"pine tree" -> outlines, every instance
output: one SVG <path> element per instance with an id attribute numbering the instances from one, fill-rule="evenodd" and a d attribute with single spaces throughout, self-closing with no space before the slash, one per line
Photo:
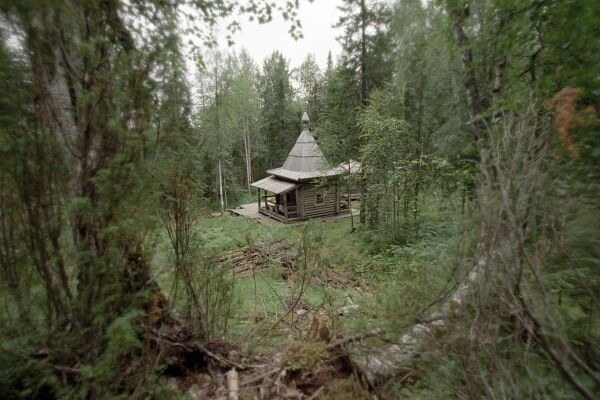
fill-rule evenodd
<path id="1" fill-rule="evenodd" d="M 343 14 L 335 26 L 344 30 L 340 39 L 344 53 L 342 59 L 347 68 L 355 72 L 359 85 L 359 95 L 361 107 L 366 107 L 370 91 L 381 86 L 390 73 L 386 68 L 389 64 L 385 62 L 385 54 L 389 43 L 386 33 L 386 28 L 390 15 L 390 11 L 384 3 L 372 2 L 365 0 L 344 0 L 344 5 L 339 8 Z"/>
<path id="2" fill-rule="evenodd" d="M 292 146 L 297 134 L 299 118 L 296 118 L 292 105 L 293 91 L 290 81 L 290 74 L 287 61 L 280 52 L 276 51 L 264 61 L 259 86 L 259 90 L 262 102 L 261 121 L 261 129 L 265 136 L 266 150 L 265 169 L 275 167 L 282 162 Z"/>

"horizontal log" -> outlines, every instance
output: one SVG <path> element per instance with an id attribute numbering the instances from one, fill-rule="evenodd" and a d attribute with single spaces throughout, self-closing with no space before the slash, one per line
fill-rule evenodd
<path id="1" fill-rule="evenodd" d="M 307 193 L 304 195 L 304 199 L 316 199 L 317 195 L 317 193 Z M 330 193 L 323 197 L 325 199 L 329 199 L 333 198 L 334 199 L 336 198 L 336 194 L 334 193 Z"/>
<path id="2" fill-rule="evenodd" d="M 335 206 L 328 206 L 326 207 L 317 207 L 305 208 L 305 213 L 310 212 L 332 211 L 336 210 L 335 209 Z"/>
<path id="3" fill-rule="evenodd" d="M 330 211 L 324 210 L 326 211 L 316 211 L 309 213 L 305 213 L 305 217 L 320 216 L 331 215 L 335 214 L 335 210 L 328 210 Z"/>
<path id="4" fill-rule="evenodd" d="M 308 209 L 314 209 L 329 208 L 333 208 L 335 207 L 335 203 L 321 203 L 317 204 L 314 203 L 310 204 L 306 204 L 304 208 L 305 210 Z"/>
<path id="5" fill-rule="evenodd" d="M 328 212 L 324 213 L 318 213 L 307 215 L 305 215 L 306 218 L 310 218 L 325 217 L 334 216 L 336 215 L 335 212 Z"/>
<path id="6" fill-rule="evenodd" d="M 332 203 L 320 203 L 322 204 L 311 205 L 307 205 L 306 204 L 305 209 L 311 209 L 311 208 L 315 209 L 328 208 L 326 207 L 332 208 L 330 207 L 335 207 L 335 203 L 331 204 Z"/>
<path id="7" fill-rule="evenodd" d="M 305 207 L 316 207 L 329 206 L 333 206 L 337 203 L 334 201 L 326 201 L 319 203 L 315 202 L 305 203 Z"/>
<path id="8" fill-rule="evenodd" d="M 335 210 L 330 210 L 332 211 L 317 211 L 309 213 L 305 213 L 305 217 L 327 216 L 335 215 Z"/>
<path id="9" fill-rule="evenodd" d="M 336 202 L 334 201 L 326 201 L 319 203 L 315 202 L 317 201 L 313 201 L 311 202 L 305 203 L 305 208 L 308 207 L 318 207 L 330 205 L 328 206 L 334 206 Z"/>

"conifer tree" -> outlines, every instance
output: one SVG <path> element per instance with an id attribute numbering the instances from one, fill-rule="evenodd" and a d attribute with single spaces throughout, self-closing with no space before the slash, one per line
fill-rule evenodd
<path id="1" fill-rule="evenodd" d="M 261 128 L 265 135 L 266 149 L 265 169 L 275 167 L 282 163 L 293 144 L 297 134 L 299 117 L 297 119 L 292 104 L 293 98 L 293 90 L 291 84 L 288 63 L 280 52 L 276 51 L 264 61 L 260 78 L 259 89 L 262 103 L 261 122 Z"/>

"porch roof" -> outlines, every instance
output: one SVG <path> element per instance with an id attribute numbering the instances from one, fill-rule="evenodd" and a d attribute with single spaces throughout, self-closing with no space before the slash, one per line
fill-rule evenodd
<path id="1" fill-rule="evenodd" d="M 273 176 L 268 177 L 252 183 L 251 186 L 262 189 L 275 194 L 279 194 L 287 192 L 294 189 L 300 185 L 294 182 L 291 182 L 279 179 Z"/>

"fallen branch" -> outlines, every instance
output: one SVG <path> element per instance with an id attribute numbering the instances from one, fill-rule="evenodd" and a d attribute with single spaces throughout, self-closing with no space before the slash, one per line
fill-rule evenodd
<path id="1" fill-rule="evenodd" d="M 47 363 L 46 364 L 47 366 L 60 372 L 62 372 L 72 374 L 81 374 L 81 369 L 79 368 L 75 368 L 71 367 L 63 366 Z"/>
<path id="2" fill-rule="evenodd" d="M 241 382 L 241 386 L 245 386 L 258 382 L 271 375 L 279 371 L 280 371 L 280 367 L 275 369 L 271 370 L 264 373 L 256 376 L 242 383 Z"/>
<path id="3" fill-rule="evenodd" d="M 201 351 L 209 357 L 222 364 L 230 368 L 235 368 L 239 370 L 246 370 L 250 367 L 234 362 L 218 354 L 214 353 L 202 346 L 198 344 L 193 344 L 192 346 L 170 340 L 153 335 L 150 338 L 158 342 L 162 342 L 175 347 L 181 347 L 186 351 L 191 352 L 196 349 Z"/>
<path id="4" fill-rule="evenodd" d="M 383 331 L 380 329 L 375 329 L 369 332 L 349 336 L 333 342 L 327 345 L 327 349 L 330 350 L 337 348 L 356 341 L 360 341 L 367 338 L 372 337 L 380 337 Z"/>
<path id="5" fill-rule="evenodd" d="M 204 347 L 199 345 L 196 345 L 199 350 L 200 350 L 210 357 L 224 365 L 231 368 L 235 368 L 239 370 L 247 370 L 248 366 L 243 365 L 230 360 L 218 354 L 214 353 L 210 351 Z"/>

